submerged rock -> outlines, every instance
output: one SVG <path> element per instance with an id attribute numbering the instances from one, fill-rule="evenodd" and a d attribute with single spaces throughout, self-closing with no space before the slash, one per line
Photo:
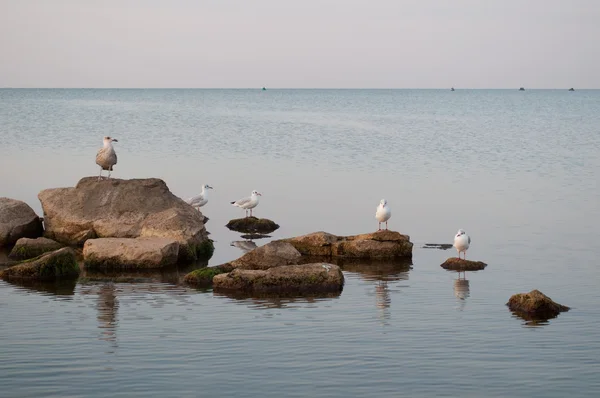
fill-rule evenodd
<path id="1" fill-rule="evenodd" d="M 190 285 L 198 287 L 207 287 L 213 285 L 213 278 L 217 275 L 228 272 L 224 268 L 220 266 L 214 267 L 206 267 L 195 270 L 185 275 L 184 282 Z"/>
<path id="2" fill-rule="evenodd" d="M 171 193 L 164 181 L 155 178 L 123 180 L 119 179 L 109 179 L 98 181 L 97 177 L 87 177 L 80 180 L 76 187 L 48 189 L 41 191 L 38 196 L 43 207 L 46 230 L 45 235 L 62 243 L 73 245 L 83 245 L 86 240 L 97 238 L 121 238 L 156 237 L 172 239 L 180 243 L 179 262 L 192 261 L 203 255 L 202 251 L 211 247 L 203 221 L 204 216 L 184 201 Z"/>
<path id="3" fill-rule="evenodd" d="M 507 304 L 510 310 L 528 320 L 539 319 L 548 319 L 556 317 L 561 312 L 568 311 L 570 308 L 555 302 L 538 290 L 533 290 L 528 293 L 514 294 L 516 295 L 511 296 Z"/>
<path id="4" fill-rule="evenodd" d="M 22 237 L 35 238 L 43 235 L 43 228 L 41 220 L 30 206 L 21 201 L 4 197 L 0 197 L 0 247 L 9 246 L 14 244 Z"/>
<path id="5" fill-rule="evenodd" d="M 280 226 L 271 220 L 263 218 L 261 219 L 252 216 L 243 218 L 230 220 L 226 226 L 228 229 L 243 233 L 254 233 L 267 234 L 272 232 L 278 229 Z"/>
<path id="6" fill-rule="evenodd" d="M 231 291 L 259 293 L 295 293 L 338 292 L 343 289 L 344 277 L 340 268 L 336 265 L 324 263 L 315 263 L 299 265 L 285 265 L 263 270 L 235 269 L 231 272 L 217 275 L 213 279 L 213 290 L 218 291 Z"/>
<path id="7" fill-rule="evenodd" d="M 480 261 L 475 261 L 467 260 L 456 257 L 452 257 L 447 259 L 444 263 L 441 264 L 441 267 L 447 270 L 462 271 L 473 271 L 482 270 L 488 265 Z"/>
<path id="8" fill-rule="evenodd" d="M 281 240 L 292 244 L 302 255 L 340 257 L 367 258 L 412 258 L 412 244 L 408 235 L 403 235 L 397 232 L 386 230 L 382 230 L 377 232 L 351 236 L 338 236 L 324 232 L 318 232 L 302 236 Z"/>
<path id="9" fill-rule="evenodd" d="M 80 269 L 77 263 L 75 252 L 72 248 L 65 247 L 55 251 L 47 253 L 34 259 L 24 261 L 19 264 L 6 269 L 0 272 L 0 278 L 8 280 L 19 279 L 50 280 L 60 278 L 75 277 L 79 275 Z"/>
<path id="10" fill-rule="evenodd" d="M 10 259 L 24 260 L 37 257 L 45 253 L 57 250 L 63 247 L 63 245 L 53 240 L 42 237 L 34 239 L 26 238 L 22 238 L 18 240 L 9 255 Z"/>
<path id="11" fill-rule="evenodd" d="M 447 250 L 453 247 L 453 245 L 451 244 L 439 244 L 425 243 L 423 247 L 421 248 L 430 249 L 434 249 Z"/>
<path id="12" fill-rule="evenodd" d="M 118 269 L 124 268 L 143 269 L 161 268 L 177 264 L 179 248 L 179 243 L 175 240 L 167 238 L 151 237 L 145 237 L 143 238 L 108 238 L 90 239 L 85 242 L 83 250 L 84 262 L 86 267 L 95 268 Z"/>

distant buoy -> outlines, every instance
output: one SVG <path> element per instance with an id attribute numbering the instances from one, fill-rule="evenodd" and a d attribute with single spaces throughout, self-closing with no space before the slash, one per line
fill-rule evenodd
<path id="1" fill-rule="evenodd" d="M 571 88 L 567 91 L 575 91 L 574 88 Z"/>
<path id="2" fill-rule="evenodd" d="M 451 91 L 455 91 L 454 86 L 453 88 L 452 86 Z"/>
<path id="3" fill-rule="evenodd" d="M 266 91 L 266 88 L 264 87 L 262 87 L 262 91 Z"/>
<path id="4" fill-rule="evenodd" d="M 525 91 L 524 87 L 522 87 L 518 90 L 521 91 Z"/>

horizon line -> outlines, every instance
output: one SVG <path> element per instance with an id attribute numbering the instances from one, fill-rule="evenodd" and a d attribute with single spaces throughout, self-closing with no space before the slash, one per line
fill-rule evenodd
<path id="1" fill-rule="evenodd" d="M 309 88 L 293 87 L 277 87 L 271 88 L 263 87 L 82 87 L 33 87 L 11 86 L 1 86 L 0 89 L 61 89 L 65 90 L 72 89 L 86 89 L 109 90 L 115 90 L 122 89 L 127 90 L 142 89 L 165 90 L 261 90 L 264 88 L 267 90 L 450 90 L 453 88 L 456 90 L 515 90 L 519 91 L 521 87 L 502 87 L 474 88 L 464 87 L 460 88 L 452 87 L 423 88 L 413 87 L 391 87 L 387 88 L 381 87 L 313 87 Z M 523 86 L 527 90 L 568 90 L 575 87 L 534 88 L 527 88 Z M 600 88 L 584 87 L 577 90 L 598 90 Z"/>

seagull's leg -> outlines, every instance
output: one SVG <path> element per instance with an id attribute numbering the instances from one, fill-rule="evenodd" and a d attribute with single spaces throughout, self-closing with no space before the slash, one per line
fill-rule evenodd
<path id="1" fill-rule="evenodd" d="M 100 167 L 100 171 L 98 179 L 100 181 L 102 178 L 101 174 L 102 174 L 103 169 L 101 165 Z"/>
<path id="2" fill-rule="evenodd" d="M 109 168 L 108 173 L 108 179 L 110 179 L 111 172 L 111 168 Z"/>
<path id="3" fill-rule="evenodd" d="M 378 231 L 381 230 L 381 224 L 382 223 L 378 222 Z"/>
<path id="4" fill-rule="evenodd" d="M 386 230 L 388 230 L 388 221 L 386 221 Z"/>

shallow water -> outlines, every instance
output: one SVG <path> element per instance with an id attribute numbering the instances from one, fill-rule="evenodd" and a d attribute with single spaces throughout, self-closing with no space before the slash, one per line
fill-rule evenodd
<path id="1" fill-rule="evenodd" d="M 600 91 L 525 90 L 264 90 L 0 90 L 0 178 L 3 195 L 25 201 L 41 214 L 37 193 L 44 188 L 74 185 L 81 177 L 97 173 L 94 157 L 104 135 L 118 137 L 115 178 L 161 177 L 182 198 L 196 194 L 205 182 L 215 187 L 203 212 L 216 247 L 211 266 L 243 255 L 240 236 L 223 226 L 244 213 L 228 204 L 256 189 L 264 194 L 255 215 L 272 219 L 282 226 L 270 236 L 280 238 L 321 230 L 339 234 L 363 233 L 376 229 L 374 213 L 380 198 L 386 198 L 392 209 L 390 228 L 410 235 L 415 244 L 412 264 L 345 264 L 346 287 L 334 297 L 233 297 L 187 288 L 178 282 L 187 270 L 112 279 L 90 273 L 76 283 L 52 285 L 0 283 L 0 387 L 11 396 L 196 396 L 200 394 L 282 396 L 549 396 L 597 396 L 600 392 L 600 343 L 595 332 L 600 325 L 597 259 L 600 252 L 594 228 L 600 221 L 597 175 L 600 170 Z M 510 295 L 536 288 L 573 310 L 545 322 L 531 322 L 513 316 L 505 305 Z M 421 248 L 426 243 L 450 243 L 457 228 L 464 228 L 473 240 L 466 258 L 488 262 L 486 270 L 466 273 L 468 283 L 438 266 L 456 251 Z M 260 246 L 270 239 L 254 240 Z"/>

